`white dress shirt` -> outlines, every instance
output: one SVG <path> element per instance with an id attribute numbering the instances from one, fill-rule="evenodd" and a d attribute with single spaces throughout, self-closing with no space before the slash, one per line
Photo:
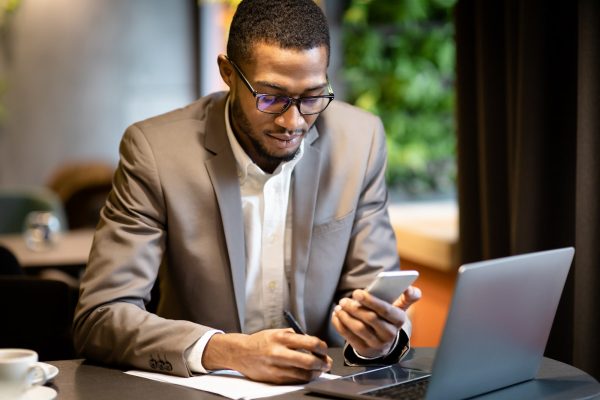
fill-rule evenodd
<path id="1" fill-rule="evenodd" d="M 266 329 L 287 327 L 283 317 L 283 310 L 289 306 L 289 286 L 291 270 L 291 183 L 293 169 L 302 156 L 304 149 L 303 140 L 295 158 L 288 162 L 282 162 L 272 174 L 265 173 L 250 158 L 242 148 L 233 133 L 229 118 L 229 100 L 227 100 L 225 111 L 226 130 L 237 165 L 244 224 L 246 265 L 245 306 L 245 318 L 242 328 L 243 333 L 249 334 Z M 192 348 L 186 358 L 188 365 L 193 372 L 207 372 L 201 363 L 203 351 L 208 341 L 214 334 L 223 332 L 217 330 L 212 330 L 203 335 Z"/>
<path id="2" fill-rule="evenodd" d="M 249 334 L 266 329 L 287 327 L 283 317 L 283 310 L 289 306 L 290 253 L 286 251 L 286 243 L 291 243 L 290 231 L 291 220 L 288 220 L 288 205 L 290 197 L 290 189 L 293 169 L 303 154 L 303 142 L 301 142 L 299 152 L 293 160 L 280 164 L 272 174 L 265 173 L 250 158 L 238 143 L 228 123 L 226 123 L 227 132 L 237 164 L 239 177 L 244 225 L 246 258 L 245 319 L 242 331 Z M 229 101 L 226 106 L 226 114 L 228 109 Z"/>

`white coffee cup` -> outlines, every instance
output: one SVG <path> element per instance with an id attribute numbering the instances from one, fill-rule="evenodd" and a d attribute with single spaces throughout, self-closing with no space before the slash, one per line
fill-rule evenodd
<path id="1" fill-rule="evenodd" d="M 17 399 L 32 387 L 44 384 L 47 380 L 46 374 L 44 369 L 38 362 L 38 355 L 34 350 L 16 349 L 0 349 L 0 399 Z"/>

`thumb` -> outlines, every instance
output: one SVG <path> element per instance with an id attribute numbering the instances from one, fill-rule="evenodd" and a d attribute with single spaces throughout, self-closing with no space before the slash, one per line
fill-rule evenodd
<path id="1" fill-rule="evenodd" d="M 399 297 L 394 301 L 393 305 L 402 309 L 406 311 L 410 306 L 419 300 L 422 296 L 422 291 L 417 287 L 409 286 L 400 297 Z"/>

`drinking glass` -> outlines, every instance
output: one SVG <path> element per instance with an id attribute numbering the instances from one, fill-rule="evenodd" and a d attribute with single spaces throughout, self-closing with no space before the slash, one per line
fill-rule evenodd
<path id="1" fill-rule="evenodd" d="M 26 218 L 24 228 L 24 235 L 26 246 L 33 251 L 45 251 L 55 246 L 59 239 L 61 228 L 60 220 L 52 213 L 47 211 L 31 211 Z"/>

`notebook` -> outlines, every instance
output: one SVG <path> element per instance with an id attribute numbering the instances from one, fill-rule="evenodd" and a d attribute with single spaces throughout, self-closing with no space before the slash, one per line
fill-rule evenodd
<path id="1" fill-rule="evenodd" d="M 574 248 L 569 247 L 467 264 L 459 268 L 456 285 L 440 344 L 436 353 L 431 373 L 403 368 L 399 364 L 371 370 L 334 380 L 312 382 L 305 387 L 309 391 L 332 396 L 354 399 L 410 398 L 398 391 L 413 388 L 416 393 L 415 398 L 425 398 L 429 400 L 467 398 L 529 380 L 534 378 L 539 368 L 556 311 L 574 254 Z"/>

